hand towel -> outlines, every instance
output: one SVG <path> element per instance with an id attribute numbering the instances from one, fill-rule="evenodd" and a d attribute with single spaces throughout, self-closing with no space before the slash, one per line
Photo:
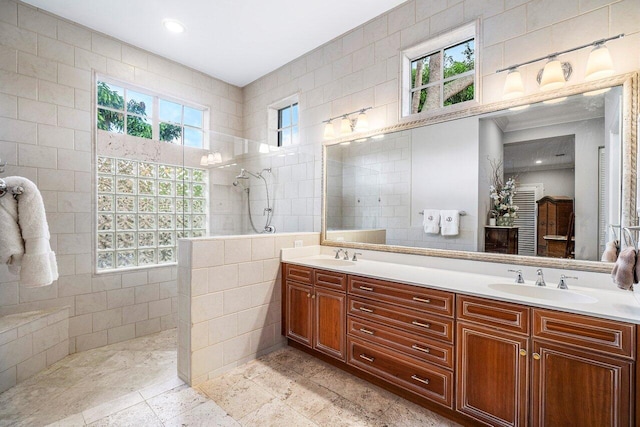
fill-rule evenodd
<path id="1" fill-rule="evenodd" d="M 459 210 L 443 210 L 440 212 L 441 220 L 441 234 L 444 236 L 455 236 L 459 234 Z"/>
<path id="2" fill-rule="evenodd" d="M 17 198 L 17 202 L 9 193 L 0 199 L 3 213 L 7 217 L 11 217 L 11 221 L 3 223 L 3 228 L 9 230 L 5 237 L 4 229 L 0 241 L 0 261 L 7 263 L 12 272 L 17 272 L 17 267 L 20 266 L 20 284 L 27 287 L 33 287 L 49 285 L 58 278 L 58 272 L 55 254 L 51 249 L 49 241 L 50 237 L 43 201 L 37 186 L 31 181 L 23 177 L 12 176 L 4 179 L 8 187 L 21 186 L 25 190 Z"/>
<path id="3" fill-rule="evenodd" d="M 618 242 L 615 240 L 608 242 L 602 255 L 601 261 L 606 262 L 616 262 L 618 255 Z"/>
<path id="4" fill-rule="evenodd" d="M 424 232 L 430 234 L 438 234 L 440 231 L 440 211 L 435 209 L 423 209 L 423 222 Z"/>
<path id="5" fill-rule="evenodd" d="M 614 283 L 621 289 L 628 290 L 632 289 L 633 284 L 637 283 L 636 274 L 636 260 L 637 256 L 635 248 L 628 247 L 621 251 L 611 273 Z"/>

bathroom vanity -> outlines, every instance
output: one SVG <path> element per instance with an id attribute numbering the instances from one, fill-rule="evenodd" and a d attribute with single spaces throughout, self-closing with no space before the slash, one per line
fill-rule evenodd
<path id="1" fill-rule="evenodd" d="M 530 284 L 513 284 L 504 278 L 367 260 L 354 262 L 333 259 L 330 255 L 283 259 L 282 270 L 283 312 L 283 331 L 292 346 L 306 351 L 461 423 L 470 425 L 515 426 L 533 425 L 626 426 L 635 424 L 638 333 L 636 324 L 640 319 L 640 307 L 631 295 L 630 310 L 624 310 L 613 302 L 617 298 L 624 299 L 620 292 L 591 289 L 557 290 L 551 282 L 547 288 L 537 288 Z"/>

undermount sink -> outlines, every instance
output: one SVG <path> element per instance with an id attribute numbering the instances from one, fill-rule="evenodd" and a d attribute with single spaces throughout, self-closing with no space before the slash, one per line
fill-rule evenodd
<path id="1" fill-rule="evenodd" d="M 499 283 L 497 284 L 490 284 L 489 288 L 502 292 L 528 297 L 556 301 L 580 303 L 593 303 L 597 302 L 597 299 L 593 297 L 569 290 L 564 290 L 555 288 L 541 287 L 523 284 L 517 284 Z"/>
<path id="2" fill-rule="evenodd" d="M 314 260 L 314 262 L 321 265 L 330 266 L 340 266 L 342 267 L 354 265 L 355 263 L 354 261 L 338 259 L 328 258 L 319 258 Z"/>

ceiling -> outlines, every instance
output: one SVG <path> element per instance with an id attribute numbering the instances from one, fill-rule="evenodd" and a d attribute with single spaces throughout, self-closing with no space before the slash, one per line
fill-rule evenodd
<path id="1" fill-rule="evenodd" d="M 69 0 L 22 0 L 32 5 L 123 41 L 188 66 L 229 83 L 242 87 L 357 26 L 404 2 L 406 0 L 303 0 L 131 0 L 87 1 Z M 163 19 L 175 19 L 187 26 L 183 34 L 169 33 L 162 25 Z"/>

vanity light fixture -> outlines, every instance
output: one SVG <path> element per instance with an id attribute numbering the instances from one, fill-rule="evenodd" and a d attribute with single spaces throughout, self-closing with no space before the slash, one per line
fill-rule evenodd
<path id="1" fill-rule="evenodd" d="M 591 81 L 611 76 L 614 72 L 612 60 L 608 49 L 605 45 L 606 42 L 624 37 L 624 32 L 615 36 L 598 40 L 593 42 L 538 58 L 497 70 L 495 73 L 508 72 L 503 91 L 503 99 L 507 100 L 516 98 L 524 95 L 524 87 L 519 68 L 542 60 L 547 60 L 546 66 L 538 73 L 537 78 L 541 91 L 549 91 L 562 88 L 570 77 L 572 73 L 571 63 L 559 61 L 558 56 L 592 46 L 594 47 L 589 56 L 586 67 L 585 80 Z"/>
<path id="2" fill-rule="evenodd" d="M 324 121 L 325 125 L 324 132 L 324 139 L 327 140 L 333 139 L 335 136 L 333 120 L 340 119 L 340 136 L 346 136 L 354 132 L 363 132 L 367 131 L 369 126 L 366 111 L 372 109 L 372 107 L 367 107 L 355 111 L 338 116 L 330 118 Z M 359 114 L 354 118 L 349 117 L 355 114 Z"/>
<path id="3" fill-rule="evenodd" d="M 173 33 L 182 33 L 184 32 L 186 28 L 184 24 L 183 25 L 180 21 L 173 19 L 164 19 L 162 22 L 163 26 L 169 31 Z"/>

